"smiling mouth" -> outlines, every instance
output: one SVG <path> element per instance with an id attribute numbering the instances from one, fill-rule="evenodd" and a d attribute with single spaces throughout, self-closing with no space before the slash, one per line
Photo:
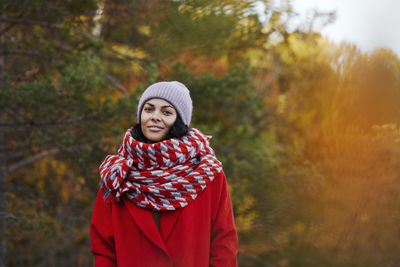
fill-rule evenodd
<path id="1" fill-rule="evenodd" d="M 149 126 L 146 128 L 149 128 L 151 130 L 161 130 L 165 128 L 158 126 Z"/>

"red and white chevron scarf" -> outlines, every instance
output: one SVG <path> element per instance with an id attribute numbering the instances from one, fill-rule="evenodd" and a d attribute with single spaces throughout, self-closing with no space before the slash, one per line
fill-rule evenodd
<path id="1" fill-rule="evenodd" d="M 118 202 L 123 193 L 138 206 L 154 210 L 173 210 L 185 207 L 191 201 L 199 195 L 222 169 L 222 164 L 217 159 L 208 141 L 211 137 L 203 134 L 195 128 L 191 128 L 186 136 L 179 138 L 174 138 L 151 144 L 140 142 L 132 137 L 130 128 L 126 132 L 122 144 L 117 155 L 108 155 L 100 166 L 100 173 L 101 179 L 100 186 L 105 189 L 104 199 L 111 197 Z"/>

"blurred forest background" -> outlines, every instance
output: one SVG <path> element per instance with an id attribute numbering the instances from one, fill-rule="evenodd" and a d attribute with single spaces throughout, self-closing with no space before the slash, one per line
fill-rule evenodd
<path id="1" fill-rule="evenodd" d="M 311 20 L 299 21 L 290 1 L 274 7 L 271 1 L 231 0 L 1 0 L 0 7 L 0 253 L 3 265 L 14 266 L 93 266 L 93 257 L 90 252 L 89 226 L 94 202 L 99 185 L 98 167 L 107 154 L 115 153 L 127 128 L 135 121 L 138 98 L 148 85 L 159 80 L 179 80 L 187 85 L 194 100 L 194 114 L 191 126 L 213 136 L 211 143 L 224 166 L 232 198 L 240 243 L 238 259 L 241 266 L 400 266 L 400 60 L 391 50 L 381 48 L 364 54 L 355 46 L 347 43 L 333 44 L 312 28 L 315 23 L 326 24 L 334 21 L 335 13 L 317 13 Z M 256 11 L 257 1 L 265 4 L 265 21 L 261 21 Z"/>

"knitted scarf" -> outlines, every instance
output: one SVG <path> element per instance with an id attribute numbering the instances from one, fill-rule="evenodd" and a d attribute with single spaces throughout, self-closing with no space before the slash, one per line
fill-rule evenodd
<path id="1" fill-rule="evenodd" d="M 101 179 L 100 186 L 105 189 L 103 197 L 106 199 L 111 197 L 113 201 L 119 201 L 122 195 L 125 195 L 138 206 L 154 210 L 175 210 L 186 206 L 200 194 L 222 169 L 222 164 L 216 159 L 215 154 L 209 144 L 210 136 L 203 135 L 198 129 L 191 128 L 186 136 L 179 138 L 173 138 L 152 144 L 140 142 L 132 137 L 130 128 L 127 130 L 117 155 L 108 155 L 99 167 Z"/>

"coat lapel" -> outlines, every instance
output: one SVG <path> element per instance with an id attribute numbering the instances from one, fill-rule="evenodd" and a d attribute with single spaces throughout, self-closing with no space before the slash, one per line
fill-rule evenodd
<path id="1" fill-rule="evenodd" d="M 182 211 L 182 208 L 174 211 L 165 211 L 161 213 L 160 220 L 160 229 L 161 235 L 164 241 L 164 243 L 166 243 L 176 225 L 178 219 Z"/>
<path id="2" fill-rule="evenodd" d="M 127 199 L 124 199 L 124 203 L 128 210 L 131 216 L 141 230 L 148 238 L 150 240 L 157 246 L 162 250 L 169 256 L 168 252 L 155 223 L 152 215 L 151 211 L 137 206 L 131 201 Z"/>

